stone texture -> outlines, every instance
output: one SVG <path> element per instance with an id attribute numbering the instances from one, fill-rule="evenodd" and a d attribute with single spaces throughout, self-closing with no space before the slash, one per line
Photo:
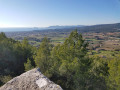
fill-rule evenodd
<path id="1" fill-rule="evenodd" d="M 1 87 L 0 90 L 63 90 L 60 86 L 56 84 L 51 81 L 40 72 L 40 69 L 36 68 L 34 69 L 33 69 L 22 74 L 21 75 L 14 78 Z"/>

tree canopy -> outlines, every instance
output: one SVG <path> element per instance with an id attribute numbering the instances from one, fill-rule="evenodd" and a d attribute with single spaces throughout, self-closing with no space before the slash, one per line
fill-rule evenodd
<path id="1" fill-rule="evenodd" d="M 36 67 L 39 67 L 42 73 L 48 77 L 53 81 L 61 86 L 63 89 L 68 90 L 119 90 L 120 88 L 120 61 L 119 56 L 110 60 L 106 58 L 96 57 L 97 56 L 89 57 L 88 52 L 88 44 L 84 39 L 81 34 L 79 34 L 77 30 L 73 30 L 75 31 L 72 31 L 68 38 L 66 38 L 64 42 L 55 46 L 53 46 L 50 42 L 50 40 L 46 37 L 43 39 L 38 48 L 33 46 L 29 44 L 27 38 L 24 38 L 24 40 L 20 42 L 21 41 L 16 41 L 13 39 L 9 38 L 8 39 L 4 33 L 0 33 L 0 85 L 2 85 L 12 78 L 21 74 L 24 72 Z"/>

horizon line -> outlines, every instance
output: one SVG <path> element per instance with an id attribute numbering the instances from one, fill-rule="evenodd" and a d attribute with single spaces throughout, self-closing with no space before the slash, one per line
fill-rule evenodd
<path id="1" fill-rule="evenodd" d="M 51 26 L 79 26 L 80 24 L 78 25 L 52 25 L 43 27 L 37 26 L 35 26 L 31 27 L 33 26 L 28 26 L 16 27 L 17 26 L 13 27 L 15 26 L 11 27 L 0 27 L 1 28 L 47 28 Z M 81 24 L 81 27 L 82 26 L 90 26 L 99 25 L 112 24 L 116 24 L 120 23 L 120 22 L 115 22 L 117 23 L 109 23 L 97 24 L 85 25 Z"/>

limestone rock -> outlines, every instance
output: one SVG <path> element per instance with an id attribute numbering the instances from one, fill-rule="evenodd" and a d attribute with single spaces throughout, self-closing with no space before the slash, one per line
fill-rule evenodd
<path id="1" fill-rule="evenodd" d="M 51 81 L 41 73 L 39 67 L 38 69 L 36 68 L 34 69 L 33 69 L 22 74 L 21 75 L 14 78 L 1 87 L 0 90 L 63 90 L 60 86 L 56 84 Z"/>

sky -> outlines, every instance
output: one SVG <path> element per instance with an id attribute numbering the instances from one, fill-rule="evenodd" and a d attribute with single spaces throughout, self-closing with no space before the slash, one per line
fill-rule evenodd
<path id="1" fill-rule="evenodd" d="M 44 27 L 56 25 L 90 25 L 103 24 L 116 23 L 120 23 L 120 0 L 0 0 L 0 27 Z"/>

